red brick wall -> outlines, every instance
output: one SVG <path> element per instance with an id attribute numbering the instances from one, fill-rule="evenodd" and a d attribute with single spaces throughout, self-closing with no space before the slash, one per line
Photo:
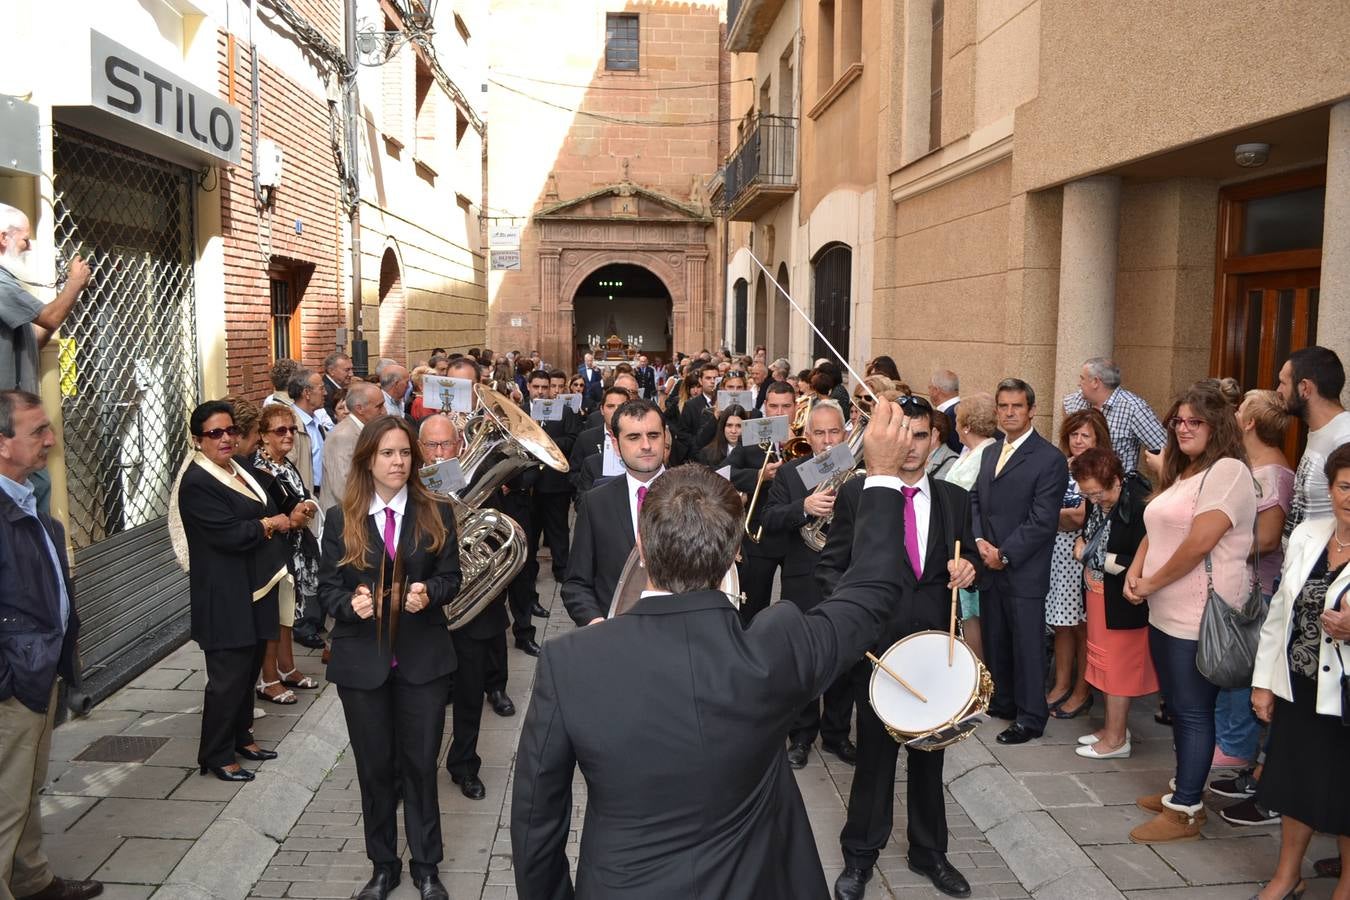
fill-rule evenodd
<path id="1" fill-rule="evenodd" d="M 282 181 L 270 209 L 272 265 L 310 268 L 301 304 L 301 362 L 316 368 L 335 345 L 335 330 L 344 324 L 340 228 L 342 212 L 325 97 L 310 92 L 262 58 L 260 62 L 260 138 L 275 141 L 284 153 Z M 260 246 L 260 215 L 264 226 L 269 216 L 255 205 L 253 193 L 250 58 L 247 43 L 236 41 L 234 101 L 242 116 L 242 164 L 221 174 L 219 192 L 224 242 L 226 347 L 229 391 L 254 398 L 271 391 L 266 374 L 272 362 L 269 269 Z M 309 20 L 334 41 L 340 28 L 341 4 L 327 0 L 310 0 L 296 4 Z M 228 93 L 228 38 L 223 31 L 218 38 L 222 96 Z M 302 234 L 294 231 L 297 219 L 302 223 Z"/>

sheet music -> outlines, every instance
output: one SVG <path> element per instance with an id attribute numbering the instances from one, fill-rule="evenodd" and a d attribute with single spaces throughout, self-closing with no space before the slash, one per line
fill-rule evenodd
<path id="1" fill-rule="evenodd" d="M 743 421 L 741 439 L 740 443 L 744 446 L 753 446 L 768 442 L 783 443 L 789 438 L 789 424 L 787 415 L 747 419 Z"/>
<path id="2" fill-rule="evenodd" d="M 419 476 L 426 487 L 435 494 L 447 495 L 458 491 L 465 487 L 467 482 L 460 463 L 458 459 L 448 459 L 422 467 L 419 471 Z"/>
<path id="3" fill-rule="evenodd" d="M 542 422 L 547 421 L 560 421 L 563 416 L 563 411 L 566 407 L 566 403 L 559 399 L 537 399 L 531 401 L 531 416 L 534 420 Z"/>
<path id="4" fill-rule="evenodd" d="M 824 453 L 802 464 L 796 470 L 807 491 L 811 491 L 823 482 L 842 471 L 854 468 L 855 461 L 847 443 L 839 443 Z"/>
<path id="5" fill-rule="evenodd" d="M 473 402 L 473 382 L 467 379 L 453 378 L 444 376 L 426 375 L 423 378 L 423 405 L 425 409 L 447 412 L 468 413 L 472 412 Z"/>

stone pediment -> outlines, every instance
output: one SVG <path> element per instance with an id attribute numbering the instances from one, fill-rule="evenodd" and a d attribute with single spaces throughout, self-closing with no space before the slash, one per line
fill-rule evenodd
<path id="1" fill-rule="evenodd" d="M 678 200 L 664 194 L 627 182 L 623 182 L 598 189 L 576 198 L 549 204 L 534 214 L 536 219 L 559 221 L 589 220 L 655 222 L 676 222 L 710 224 L 712 220 L 704 209 L 692 203 Z"/>

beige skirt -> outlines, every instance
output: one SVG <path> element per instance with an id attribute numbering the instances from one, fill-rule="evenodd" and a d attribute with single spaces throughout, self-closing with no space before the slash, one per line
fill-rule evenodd
<path id="1" fill-rule="evenodd" d="M 292 628 L 295 619 L 296 609 L 296 597 L 294 581 L 292 575 L 288 574 L 278 583 L 279 625 L 284 628 Z"/>

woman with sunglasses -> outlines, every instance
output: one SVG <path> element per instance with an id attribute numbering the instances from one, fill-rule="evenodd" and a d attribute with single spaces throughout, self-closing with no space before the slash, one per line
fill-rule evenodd
<path id="1" fill-rule="evenodd" d="M 1216 385 L 1200 382 L 1181 394 L 1163 421 L 1169 428 L 1156 490 L 1144 513 L 1146 534 L 1127 572 L 1124 596 L 1135 603 L 1149 602 L 1149 647 L 1167 709 L 1172 716 L 1176 764 L 1175 790 L 1139 798 L 1138 805 L 1157 815 L 1129 834 L 1135 843 L 1161 843 L 1195 838 L 1205 820 L 1202 799 L 1215 745 L 1215 705 L 1219 690 L 1196 669 L 1200 624 L 1208 594 L 1207 558 L 1211 561 L 1213 589 L 1231 606 L 1241 606 L 1252 584 L 1248 561 L 1252 547 L 1257 504 L 1256 490 L 1231 405 Z"/>
<path id="2" fill-rule="evenodd" d="M 242 432 L 234 422 L 232 406 L 222 400 L 199 404 L 190 417 L 189 426 L 196 451 L 180 485 L 178 503 L 189 553 L 190 577 L 191 636 L 204 651 L 207 675 L 198 756 L 201 775 L 210 772 L 225 781 L 251 781 L 254 774 L 239 767 L 235 754 L 254 761 L 276 758 L 276 752 L 261 749 L 252 737 L 253 689 L 261 668 L 267 641 L 279 637 L 278 587 L 288 574 L 286 533 L 292 525 L 250 469 L 233 459 Z"/>
<path id="3" fill-rule="evenodd" d="M 255 688 L 257 698 L 281 705 L 297 703 L 293 689 L 316 689 L 319 685 L 314 679 L 299 673 L 292 651 L 292 626 L 299 612 L 317 603 L 319 549 L 317 540 L 308 526 L 320 508 L 305 487 L 298 468 L 287 457 L 294 445 L 297 425 L 290 406 L 274 404 L 263 409 L 259 423 L 261 441 L 250 461 L 279 508 L 290 519 L 288 568 L 291 578 L 282 581 L 279 591 L 280 634 L 278 639 L 268 641 L 260 678 Z"/>

